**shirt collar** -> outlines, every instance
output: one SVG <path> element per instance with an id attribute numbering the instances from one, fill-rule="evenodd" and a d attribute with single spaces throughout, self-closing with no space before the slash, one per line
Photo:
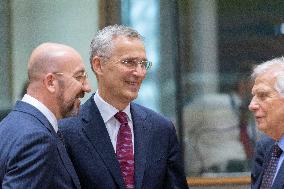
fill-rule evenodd
<path id="1" fill-rule="evenodd" d="M 94 96 L 94 100 L 99 110 L 104 121 L 104 123 L 108 122 L 119 110 L 114 107 L 110 104 L 105 101 L 99 94 L 99 91 L 97 90 Z M 127 115 L 129 120 L 132 122 L 132 119 L 130 111 L 130 104 L 128 104 L 128 106 L 122 111 L 125 112 Z"/>
<path id="2" fill-rule="evenodd" d="M 283 135 L 278 142 L 278 146 L 280 147 L 283 152 L 284 150 L 284 135 Z"/>
<path id="3" fill-rule="evenodd" d="M 55 131 L 56 133 L 58 130 L 58 125 L 57 120 L 54 114 L 42 103 L 35 98 L 27 94 L 26 93 L 22 99 L 22 101 L 27 103 L 33 106 L 41 112 L 48 120 L 51 124 Z"/>

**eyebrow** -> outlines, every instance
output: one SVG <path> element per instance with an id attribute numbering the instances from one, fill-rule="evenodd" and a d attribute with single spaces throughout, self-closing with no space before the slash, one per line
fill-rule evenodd
<path id="1" fill-rule="evenodd" d="M 251 91 L 252 94 L 259 93 L 269 93 L 270 91 L 266 89 L 262 88 L 258 88 L 254 90 L 252 88 L 252 93 Z"/>
<path id="2" fill-rule="evenodd" d="M 142 59 L 138 57 L 125 57 L 121 59 L 124 60 L 136 60 L 143 61 L 147 61 L 147 58 L 142 58 Z"/>
<path id="3" fill-rule="evenodd" d="M 77 75 L 77 74 L 86 72 L 86 70 L 82 69 L 79 70 L 74 72 L 73 75 Z"/>

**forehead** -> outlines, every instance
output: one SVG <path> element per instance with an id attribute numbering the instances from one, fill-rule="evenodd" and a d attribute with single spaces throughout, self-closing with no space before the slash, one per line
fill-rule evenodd
<path id="1" fill-rule="evenodd" d="M 114 38 L 113 39 L 113 46 L 112 55 L 121 57 L 124 56 L 128 56 L 140 58 L 146 58 L 146 55 L 145 48 L 143 43 L 144 42 L 139 39 L 135 38 L 131 38 L 123 36 L 118 36 Z"/>
<path id="2" fill-rule="evenodd" d="M 82 58 L 78 53 L 66 53 L 65 56 L 60 57 L 60 66 L 62 70 L 68 72 L 73 73 L 81 71 L 84 71 L 85 69 Z"/>
<path id="3" fill-rule="evenodd" d="M 276 79 L 276 75 L 275 77 L 271 72 L 267 72 L 267 73 L 261 75 L 257 77 L 256 76 L 255 82 L 253 86 L 252 91 L 253 93 L 259 91 L 257 90 L 262 90 L 269 91 L 273 90 L 277 91 L 274 88 L 275 83 Z"/>

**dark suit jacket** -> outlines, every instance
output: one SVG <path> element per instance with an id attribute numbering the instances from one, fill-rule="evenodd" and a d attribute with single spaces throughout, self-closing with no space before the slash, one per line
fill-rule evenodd
<path id="1" fill-rule="evenodd" d="M 179 146 L 173 124 L 168 120 L 162 116 L 144 107 L 131 102 L 131 111 L 134 128 L 134 142 L 135 164 L 135 189 L 162 189 L 173 188 L 180 189 L 187 188 L 186 180 L 184 174 Z M 80 180 L 82 188 L 87 189 L 123 189 L 124 185 L 122 176 L 120 172 L 119 164 L 116 158 L 114 150 L 104 122 L 92 96 L 81 108 L 79 116 L 62 120 L 59 124 L 62 130 L 67 147 L 68 152 L 76 170 Z"/>
<path id="2" fill-rule="evenodd" d="M 263 137 L 260 141 L 257 142 L 255 155 L 253 163 L 251 176 L 252 180 L 252 183 L 251 188 L 254 189 L 259 189 L 262 181 L 264 170 L 267 166 L 269 161 L 272 148 L 272 147 L 275 142 L 273 139 L 267 137 Z M 284 165 L 283 162 L 274 181 L 272 188 L 275 189 L 284 189 Z"/>
<path id="3" fill-rule="evenodd" d="M 21 101 L 18 101 L 12 111 L 0 124 L 0 178 L 1 188 L 38 189 L 65 189 L 80 188 L 79 180 L 65 148 L 47 119 L 41 112 L 31 105 Z"/>

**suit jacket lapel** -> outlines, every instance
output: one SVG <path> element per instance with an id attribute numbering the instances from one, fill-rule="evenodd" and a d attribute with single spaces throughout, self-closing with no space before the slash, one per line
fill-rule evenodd
<path id="1" fill-rule="evenodd" d="M 56 140 L 57 140 L 57 146 L 60 156 L 65 167 L 67 171 L 71 177 L 74 183 L 77 188 L 80 188 L 80 184 L 79 180 L 75 171 L 72 163 L 68 155 L 67 156 L 67 152 L 62 142 L 59 138 L 55 132 L 54 132 Z"/>
<path id="2" fill-rule="evenodd" d="M 73 180 L 74 183 L 77 188 L 80 188 L 80 185 L 79 180 L 71 162 L 70 158 L 68 156 L 65 148 L 55 132 L 55 131 L 50 123 L 44 115 L 37 109 L 33 106 L 27 103 L 20 101 L 18 101 L 15 106 L 14 110 L 24 112 L 30 114 L 40 121 L 51 133 L 55 138 L 56 141 L 57 139 L 57 146 L 60 156 L 67 171 Z"/>
<path id="3" fill-rule="evenodd" d="M 37 119 L 51 132 L 55 132 L 52 126 L 44 115 L 37 109 L 33 106 L 25 102 L 19 101 L 17 101 L 15 106 L 14 109 L 15 111 L 19 111 L 22 112 L 27 113 L 33 116 Z"/>
<path id="4" fill-rule="evenodd" d="M 284 166 L 282 161 L 282 164 L 279 169 L 277 176 L 275 178 L 272 188 L 275 189 L 282 189 L 284 184 L 284 176 L 283 171 L 284 173 Z"/>
<path id="5" fill-rule="evenodd" d="M 113 176 L 115 181 L 116 181 L 120 188 L 122 189 L 124 188 L 124 184 L 122 176 L 120 170 L 119 162 L 117 161 L 113 147 L 110 138 L 103 120 L 99 111 L 94 101 L 93 96 L 83 105 L 82 110 L 82 118 L 85 123 L 83 126 L 83 131 L 89 140 L 92 145 L 100 156 L 105 165 Z"/>
<path id="6" fill-rule="evenodd" d="M 147 157 L 148 145 L 150 134 L 150 125 L 151 123 L 146 122 L 146 119 L 147 113 L 143 111 L 134 104 L 131 104 L 131 112 L 133 121 L 134 131 L 134 141 L 135 161 L 135 189 L 139 189 L 142 187 L 142 183 L 144 174 L 146 161 Z"/>

